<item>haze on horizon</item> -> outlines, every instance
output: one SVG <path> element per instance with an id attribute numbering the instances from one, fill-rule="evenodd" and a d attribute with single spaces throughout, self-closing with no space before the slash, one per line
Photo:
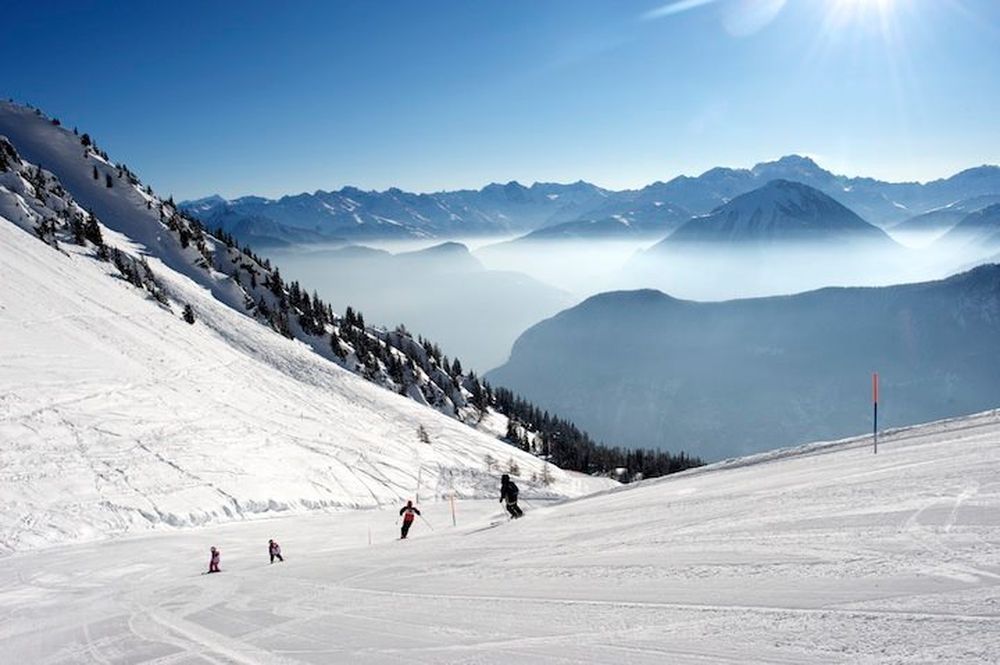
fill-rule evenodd
<path id="1" fill-rule="evenodd" d="M 273 196 L 353 185 L 368 189 L 400 188 L 419 191 L 481 187 L 490 181 L 587 181 L 619 190 L 719 166 L 744 167 L 788 153 L 807 154 L 833 172 L 896 181 L 933 179 L 999 159 L 1000 139 L 997 131 L 1000 5 L 989 0 L 694 0 L 562 2 L 383 4 L 353 2 L 282 6 L 252 1 L 239 6 L 182 2 L 163 13 L 151 5 L 18 4 L 6 10 L 0 49 L 6 61 L 29 63 L 6 71 L 2 94 L 36 106 L 100 138 L 104 147 L 146 177 L 157 190 L 182 199 L 212 194 Z"/>

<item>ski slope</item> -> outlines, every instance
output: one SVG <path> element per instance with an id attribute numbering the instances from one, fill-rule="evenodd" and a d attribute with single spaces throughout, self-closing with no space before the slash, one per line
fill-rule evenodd
<path id="1" fill-rule="evenodd" d="M 374 508 L 405 498 L 481 497 L 493 493 L 497 471 L 488 472 L 483 461 L 487 454 L 505 466 L 511 459 L 519 466 L 524 489 L 539 496 L 576 496 L 614 483 L 551 468 L 552 486 L 531 485 L 530 475 L 541 475 L 544 462 L 433 410 L 363 380 L 220 302 L 210 290 L 151 254 L 147 259 L 160 284 L 198 314 L 193 326 L 77 247 L 63 243 L 57 250 L 0 216 L 0 554 L 157 528 L 170 529 L 318 509 Z M 107 242 L 123 248 L 135 247 L 135 240 L 105 228 Z M 416 429 L 423 425 L 432 443 L 419 443 Z"/>
<path id="2" fill-rule="evenodd" d="M 876 457 L 865 439 L 768 453 L 551 506 L 531 501 L 524 519 L 488 528 L 500 509 L 493 501 L 459 501 L 457 527 L 452 527 L 446 503 L 429 505 L 407 541 L 396 541 L 395 510 L 340 512 L 239 523 L 12 555 L 0 567 L 0 651 L 10 663 L 376 663 L 381 664 L 506 663 L 996 663 L 1000 655 L 1000 411 L 905 430 L 885 436 Z M 222 549 L 222 574 L 202 576 L 212 544 Z M 273 536 L 282 544 L 287 562 L 268 565 L 265 542 Z"/>

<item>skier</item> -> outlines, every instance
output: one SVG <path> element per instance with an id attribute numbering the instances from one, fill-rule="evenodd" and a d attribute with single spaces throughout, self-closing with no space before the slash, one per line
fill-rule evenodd
<path id="1" fill-rule="evenodd" d="M 411 499 L 404 507 L 399 510 L 399 515 L 403 517 L 403 521 L 401 529 L 401 539 L 406 539 L 416 515 L 421 515 L 420 511 L 413 504 Z"/>
<path id="2" fill-rule="evenodd" d="M 209 568 L 208 573 L 216 573 L 221 572 L 219 568 L 220 558 L 220 552 L 215 546 L 211 546 L 211 555 Z"/>
<path id="3" fill-rule="evenodd" d="M 519 518 L 524 515 L 517 503 L 519 490 L 515 483 L 511 481 L 508 474 L 503 474 L 501 478 L 500 501 L 502 503 L 506 501 L 506 508 L 513 520 Z"/>
<path id="4" fill-rule="evenodd" d="M 279 562 L 283 562 L 283 558 L 281 554 L 281 549 L 279 544 L 272 539 L 269 539 L 269 548 L 270 562 L 272 565 L 277 557 Z"/>

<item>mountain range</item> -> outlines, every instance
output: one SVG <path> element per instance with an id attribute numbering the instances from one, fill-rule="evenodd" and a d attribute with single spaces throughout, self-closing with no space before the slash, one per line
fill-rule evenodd
<path id="1" fill-rule="evenodd" d="M 1000 193 L 988 195 L 982 195 L 954 202 L 907 219 L 891 227 L 892 234 L 921 233 L 935 234 L 939 236 L 957 225 L 965 216 L 983 209 L 995 203 L 1000 203 Z"/>
<path id="2" fill-rule="evenodd" d="M 827 288 L 797 295 L 716 302 L 683 301 L 651 289 L 600 294 L 527 330 L 515 343 L 509 362 L 488 374 L 489 379 L 514 388 L 545 408 L 556 410 L 603 437 L 624 437 L 649 446 L 682 447 L 710 460 L 734 456 L 805 440 L 827 439 L 862 433 L 871 427 L 870 374 L 879 370 L 882 380 L 880 422 L 885 426 L 898 426 L 990 408 L 1000 401 L 1000 265 L 986 265 L 941 281 L 877 288 Z"/>
<path id="3" fill-rule="evenodd" d="M 450 238 L 481 235 L 521 235 L 568 222 L 582 223 L 552 232 L 577 237 L 616 235 L 624 229 L 664 229 L 668 233 L 692 215 L 703 215 L 739 196 L 776 180 L 788 180 L 812 186 L 847 207 L 870 223 L 885 228 L 915 216 L 979 196 L 1000 195 L 1000 167 L 988 165 L 969 169 L 952 176 L 926 183 L 891 183 L 870 178 L 835 175 L 806 157 L 791 155 L 769 162 L 762 162 L 749 169 L 713 168 L 696 177 L 682 176 L 635 190 L 612 191 L 581 181 L 570 184 L 536 183 L 528 187 L 516 182 L 488 185 L 481 189 L 417 194 L 394 188 L 379 192 L 352 187 L 286 196 L 274 200 L 252 195 L 229 200 L 216 196 L 181 203 L 181 208 L 196 216 L 210 228 L 219 227 L 255 245 L 277 245 L 379 238 Z"/>

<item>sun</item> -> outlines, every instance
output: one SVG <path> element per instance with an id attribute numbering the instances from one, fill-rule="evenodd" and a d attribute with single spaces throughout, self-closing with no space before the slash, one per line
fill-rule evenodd
<path id="1" fill-rule="evenodd" d="M 831 12 L 843 19 L 860 19 L 872 16 L 885 16 L 891 12 L 896 0 L 828 0 L 832 5 Z"/>
<path id="2" fill-rule="evenodd" d="M 843 6 L 856 8 L 869 7 L 877 7 L 881 9 L 887 8 L 893 4 L 895 0 L 832 0 L 837 4 Z"/>
<path id="3" fill-rule="evenodd" d="M 826 15 L 826 25 L 828 29 L 841 29 L 851 27 L 876 26 L 884 30 L 887 25 L 893 21 L 896 7 L 903 0 L 826 0 L 827 6 Z"/>

